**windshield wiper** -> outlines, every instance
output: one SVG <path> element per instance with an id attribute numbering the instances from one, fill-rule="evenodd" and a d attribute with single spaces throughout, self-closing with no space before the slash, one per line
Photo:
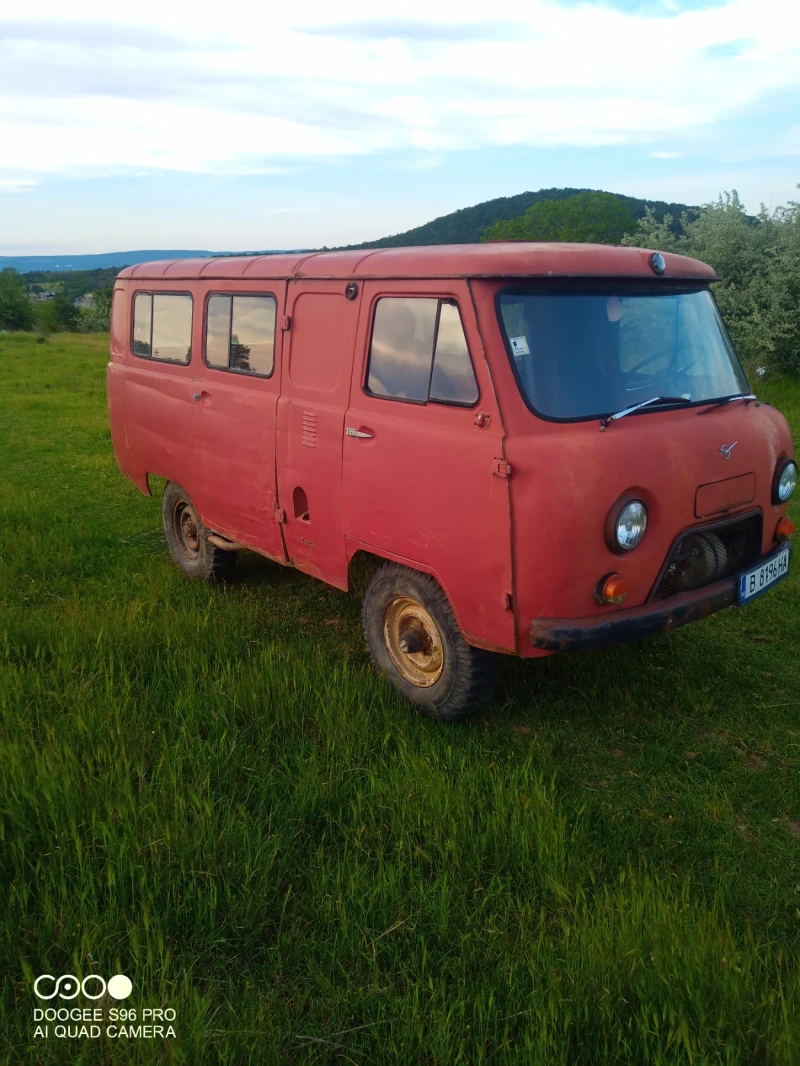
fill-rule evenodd
<path id="1" fill-rule="evenodd" d="M 734 401 L 739 400 L 748 402 L 757 400 L 756 394 L 742 394 L 723 398 L 715 402 L 711 402 L 711 405 L 698 412 L 698 415 L 706 414 L 715 409 L 720 407 L 725 406 Z"/>
<path id="2" fill-rule="evenodd" d="M 612 423 L 636 411 L 651 405 L 658 404 L 690 404 L 691 400 L 682 396 L 677 397 L 673 396 L 656 396 L 640 403 L 629 407 L 601 419 L 600 426 L 602 432 Z"/>

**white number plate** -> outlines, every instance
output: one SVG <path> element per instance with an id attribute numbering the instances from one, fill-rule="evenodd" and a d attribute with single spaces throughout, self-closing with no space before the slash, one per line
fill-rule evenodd
<path id="1" fill-rule="evenodd" d="M 741 575 L 739 591 L 739 600 L 740 604 L 758 595 L 780 580 L 788 575 L 789 549 L 788 544 L 782 552 L 768 561 Z"/>

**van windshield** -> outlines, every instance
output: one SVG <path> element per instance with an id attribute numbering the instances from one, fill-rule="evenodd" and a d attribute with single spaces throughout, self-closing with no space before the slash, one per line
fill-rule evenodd
<path id="1" fill-rule="evenodd" d="M 519 385 L 530 407 L 543 417 L 556 420 L 577 420 L 604 416 L 657 396 L 681 397 L 693 404 L 747 393 L 750 389 L 709 289 L 700 286 L 653 290 L 652 284 L 608 284 L 584 288 L 569 286 L 502 292 L 499 297 L 499 317 Z M 658 404 L 643 410 L 658 410 Z"/>

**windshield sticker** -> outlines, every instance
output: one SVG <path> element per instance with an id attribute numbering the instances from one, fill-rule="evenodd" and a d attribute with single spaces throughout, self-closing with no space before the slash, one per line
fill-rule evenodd
<path id="1" fill-rule="evenodd" d="M 529 345 L 525 336 L 518 336 L 509 338 L 513 354 L 513 355 L 517 357 L 530 354 Z"/>

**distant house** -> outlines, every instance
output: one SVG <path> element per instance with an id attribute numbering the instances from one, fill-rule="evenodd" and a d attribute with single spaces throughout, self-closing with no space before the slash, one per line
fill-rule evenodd
<path id="1" fill-rule="evenodd" d="M 81 309 L 95 309 L 95 299 L 94 294 L 90 292 L 83 295 L 73 300 L 74 306 Z"/>

